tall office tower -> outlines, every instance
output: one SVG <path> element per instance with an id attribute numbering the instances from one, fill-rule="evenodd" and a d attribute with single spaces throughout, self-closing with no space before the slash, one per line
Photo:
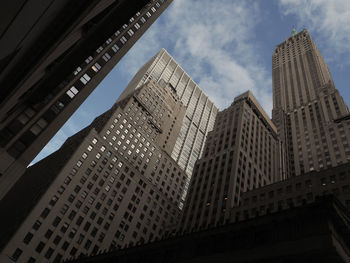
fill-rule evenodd
<path id="1" fill-rule="evenodd" d="M 285 153 L 284 164 L 287 177 L 302 174 L 309 171 L 320 170 L 348 162 L 350 158 L 350 124 L 347 120 L 349 116 L 349 111 L 338 91 L 335 87 L 328 67 L 307 31 L 296 32 L 284 42 L 276 47 L 272 59 L 272 64 L 274 103 L 272 119 L 277 127 Z"/>
<path id="2" fill-rule="evenodd" d="M 169 229 L 173 228 L 179 221 L 181 202 L 186 180 L 186 174 L 169 155 L 176 141 L 185 113 L 185 109 L 172 87 L 162 82 L 158 83 L 151 80 L 123 100 L 118 102 L 108 111 L 95 119 L 92 124 L 68 139 L 59 150 L 36 164 L 30 167 L 0 203 L 0 211 L 6 211 L 1 218 L 1 238 L 2 262 L 55 262 L 82 254 L 92 254 L 114 247 L 120 247 L 161 237 Z"/>
<path id="3" fill-rule="evenodd" d="M 0 28 L 1 35 L 0 50 L 0 82 L 1 88 L 0 97 L 0 200 L 22 174 L 27 166 L 81 104 L 172 1 L 173 0 L 130 0 L 126 1 L 96 0 L 86 2 L 80 1 L 57 0 L 38 4 L 36 1 L 9 1 L 2 10 L 5 14 L 1 16 L 4 27 Z"/>
<path id="4" fill-rule="evenodd" d="M 215 225 L 228 217 L 231 208 L 239 205 L 241 196 L 243 192 L 269 184 L 276 181 L 280 180 L 279 163 L 279 142 L 277 136 L 277 129 L 251 93 L 249 91 L 237 97 L 230 107 L 218 113 L 213 131 L 209 132 L 203 156 L 197 161 L 184 211 L 181 226 L 182 230 L 192 230 Z"/>
<path id="5" fill-rule="evenodd" d="M 121 95 L 119 100 L 123 99 L 135 89 L 139 88 L 150 79 L 154 79 L 158 81 L 162 80 L 172 85 L 176 91 L 182 102 L 186 107 L 186 115 L 183 121 L 181 130 L 171 154 L 172 158 L 177 161 L 180 167 L 185 170 L 188 176 L 188 181 L 186 185 L 186 191 L 189 185 L 189 182 L 196 160 L 200 157 L 203 150 L 207 133 L 212 130 L 218 110 L 215 105 L 189 76 L 166 50 L 162 49 L 140 69 Z"/>

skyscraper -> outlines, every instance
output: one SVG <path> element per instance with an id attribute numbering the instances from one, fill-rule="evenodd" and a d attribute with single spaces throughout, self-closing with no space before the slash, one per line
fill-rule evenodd
<path id="1" fill-rule="evenodd" d="M 185 112 L 185 108 L 171 85 L 150 80 L 96 119 L 90 125 L 68 139 L 60 149 L 51 155 L 29 168 L 0 203 L 0 211 L 8 211 L 0 218 L 0 224 L 2 236 L 0 244 L 1 252 L 1 262 L 55 262 L 83 254 L 92 254 L 115 247 L 121 248 L 139 242 L 147 242 L 161 237 L 169 230 L 174 228 L 180 220 L 180 210 L 187 177 L 185 173 L 170 156 L 181 128 Z"/>
<path id="2" fill-rule="evenodd" d="M 46 144 L 110 71 L 149 27 L 169 5 L 173 0 L 154 0 L 110 1 L 99 1 L 80 2 L 74 1 L 53 1 L 39 6 L 33 1 L 21 1 L 14 3 L 8 1 L 9 12 L 4 17 L 6 24 L 2 32 L 0 63 L 1 72 L 0 77 L 1 91 L 0 114 L 0 200 L 23 173 L 25 169 Z"/>
<path id="3" fill-rule="evenodd" d="M 219 112 L 216 119 L 213 131 L 209 132 L 202 157 L 197 161 L 192 179 L 187 201 L 185 206 L 183 219 L 180 227 L 184 230 L 189 231 L 216 225 L 228 218 L 231 208 L 239 205 L 241 196 L 245 192 L 280 180 L 279 161 L 279 141 L 277 137 L 277 129 L 251 93 L 249 91 L 237 97 L 229 108 Z"/>
<path id="4" fill-rule="evenodd" d="M 218 110 L 217 106 L 210 100 L 200 88 L 166 50 L 162 49 L 142 67 L 131 81 L 118 100 L 122 99 L 141 86 L 150 79 L 154 79 L 158 81 L 162 80 L 171 85 L 175 89 L 177 94 L 186 108 L 186 113 L 181 130 L 171 154 L 172 158 L 177 161 L 180 167 L 185 170 L 189 177 L 186 186 L 186 191 L 189 184 L 190 177 L 193 171 L 194 165 L 197 159 L 201 156 L 205 143 L 205 139 L 208 132 L 212 130 Z"/>
<path id="5" fill-rule="evenodd" d="M 335 86 L 327 65 L 308 32 L 304 30 L 296 34 L 295 33 L 275 48 L 272 58 L 273 98 L 273 105 L 272 119 L 275 124 L 284 147 L 283 162 L 286 177 L 302 174 L 306 172 L 338 166 L 340 164 L 349 162 L 350 158 L 350 123 L 346 121 L 349 116 L 349 110 Z"/>
<path id="6" fill-rule="evenodd" d="M 335 87 L 327 66 L 306 30 L 299 33 L 293 32 L 293 36 L 277 47 L 273 56 L 273 78 L 274 96 L 273 123 L 264 112 L 250 92 L 238 96 L 229 108 L 218 113 L 213 130 L 208 135 L 202 156 L 196 163 L 184 212 L 176 237 L 145 246 L 119 251 L 108 252 L 98 256 L 74 261 L 81 262 L 141 261 L 146 262 L 270 262 L 349 262 L 349 244 L 346 234 L 349 230 L 350 186 L 349 136 L 350 118 L 348 109 Z"/>

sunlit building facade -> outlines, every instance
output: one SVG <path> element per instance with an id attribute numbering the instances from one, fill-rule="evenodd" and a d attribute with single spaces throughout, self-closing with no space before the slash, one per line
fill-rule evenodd
<path id="1" fill-rule="evenodd" d="M 201 155 L 203 151 L 207 134 L 213 128 L 218 109 L 217 107 L 165 49 L 162 49 L 140 69 L 119 98 L 121 100 L 136 88 L 137 89 L 150 79 L 154 79 L 158 81 L 162 80 L 174 87 L 177 94 L 186 108 L 186 113 L 181 130 L 171 154 L 172 158 L 178 163 L 181 168 L 185 170 L 189 178 L 186 188 L 188 187 L 190 178 L 196 161 Z"/>
<path id="2" fill-rule="evenodd" d="M 284 156 L 283 163 L 285 172 L 284 177 L 296 176 L 311 171 L 317 171 L 343 164 L 350 161 L 350 133 L 349 110 L 339 92 L 335 87 L 331 74 L 327 65 L 308 32 L 304 30 L 298 33 L 294 32 L 292 36 L 275 48 L 272 58 L 273 98 L 273 105 L 272 119 L 278 129 L 279 135 L 283 144 Z"/>

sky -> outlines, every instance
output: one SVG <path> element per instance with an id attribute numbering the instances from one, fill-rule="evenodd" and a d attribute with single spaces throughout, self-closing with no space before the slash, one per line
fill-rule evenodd
<path id="1" fill-rule="evenodd" d="M 39 154 L 33 162 L 34 163 L 58 149 L 67 138 L 91 123 L 93 119 L 110 108 L 139 68 L 162 48 L 166 49 L 199 86 L 221 110 L 229 106 L 235 97 L 247 90 L 251 90 L 267 113 L 271 116 L 272 106 L 272 92 L 271 59 L 274 48 L 290 36 L 294 26 L 299 32 L 306 27 L 327 63 L 332 74 L 336 86 L 346 103 L 350 105 L 350 49 L 350 0 L 189 0 L 175 0 L 114 68 Z"/>

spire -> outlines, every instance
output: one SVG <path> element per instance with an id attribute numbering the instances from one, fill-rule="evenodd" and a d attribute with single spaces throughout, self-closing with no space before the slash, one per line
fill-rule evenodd
<path id="1" fill-rule="evenodd" d="M 292 36 L 295 36 L 297 33 L 297 31 L 293 25 L 292 34 Z"/>

